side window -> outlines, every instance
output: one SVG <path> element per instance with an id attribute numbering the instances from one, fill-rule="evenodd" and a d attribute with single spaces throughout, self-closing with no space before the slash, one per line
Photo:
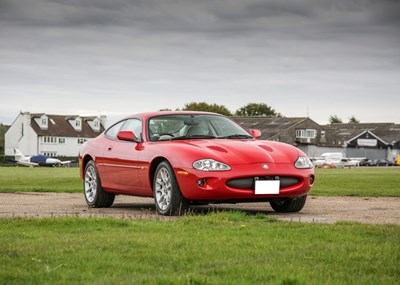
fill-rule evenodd
<path id="1" fill-rule="evenodd" d="M 137 138 L 141 138 L 142 130 L 142 123 L 140 120 L 136 119 L 128 119 L 125 123 L 121 129 L 121 131 L 132 131 L 135 135 Z"/>
<path id="2" fill-rule="evenodd" d="M 107 130 L 105 134 L 108 138 L 112 139 L 116 139 L 117 137 L 117 135 L 120 130 L 122 126 L 126 121 L 122 121 L 114 125 Z"/>

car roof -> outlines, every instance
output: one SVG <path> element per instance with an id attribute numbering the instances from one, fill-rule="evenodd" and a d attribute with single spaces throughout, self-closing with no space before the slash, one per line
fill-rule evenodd
<path id="1" fill-rule="evenodd" d="M 124 119 L 131 118 L 140 118 L 146 120 L 152 117 L 158 116 L 169 115 L 183 115 L 187 114 L 210 115 L 224 116 L 223 115 L 216 113 L 209 112 L 195 111 L 160 111 L 156 112 L 145 112 L 141 113 L 133 114 L 124 118 Z"/>

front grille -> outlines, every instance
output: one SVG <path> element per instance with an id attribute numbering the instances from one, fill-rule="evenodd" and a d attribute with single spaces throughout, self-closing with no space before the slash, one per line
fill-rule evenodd
<path id="1" fill-rule="evenodd" d="M 244 189 L 254 190 L 255 188 L 255 181 L 258 180 L 279 180 L 280 182 L 280 188 L 284 188 L 295 185 L 296 184 L 300 182 L 299 178 L 294 177 L 280 176 L 260 176 L 258 177 L 250 177 L 234 179 L 227 181 L 226 185 L 233 188 Z"/>

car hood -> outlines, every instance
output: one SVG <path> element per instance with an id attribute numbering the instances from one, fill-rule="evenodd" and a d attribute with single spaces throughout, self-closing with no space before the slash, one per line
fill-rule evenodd
<path id="1" fill-rule="evenodd" d="M 294 163 L 298 157 L 302 154 L 300 150 L 290 145 L 282 143 L 269 141 L 251 140 L 227 139 L 214 139 L 210 140 L 190 140 L 173 142 L 183 147 L 192 149 L 190 153 L 196 156 L 196 159 L 205 158 L 210 158 L 219 160 L 226 163 L 239 165 L 241 164 L 264 163 Z"/>

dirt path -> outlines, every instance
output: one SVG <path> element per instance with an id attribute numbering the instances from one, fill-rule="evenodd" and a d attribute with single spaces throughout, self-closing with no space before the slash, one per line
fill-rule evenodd
<path id="1" fill-rule="evenodd" d="M 305 207 L 300 213 L 286 214 L 276 214 L 270 207 L 268 203 L 250 203 L 233 205 L 227 204 L 203 206 L 197 206 L 192 208 L 194 214 L 200 214 L 213 210 L 217 211 L 222 209 L 243 210 L 250 214 L 257 213 L 262 213 L 288 221 L 316 223 L 333 223 L 339 221 L 351 221 L 376 224 L 400 224 L 400 197 L 381 197 L 377 198 L 361 197 L 331 197 L 313 196 L 308 199 Z M 62 216 L 103 217 L 114 217 L 136 219 L 171 219 L 156 215 L 153 199 L 124 196 L 117 196 L 112 208 L 100 209 L 88 208 L 85 203 L 83 194 L 73 193 L 0 193 L 0 217 L 49 217 Z"/>

